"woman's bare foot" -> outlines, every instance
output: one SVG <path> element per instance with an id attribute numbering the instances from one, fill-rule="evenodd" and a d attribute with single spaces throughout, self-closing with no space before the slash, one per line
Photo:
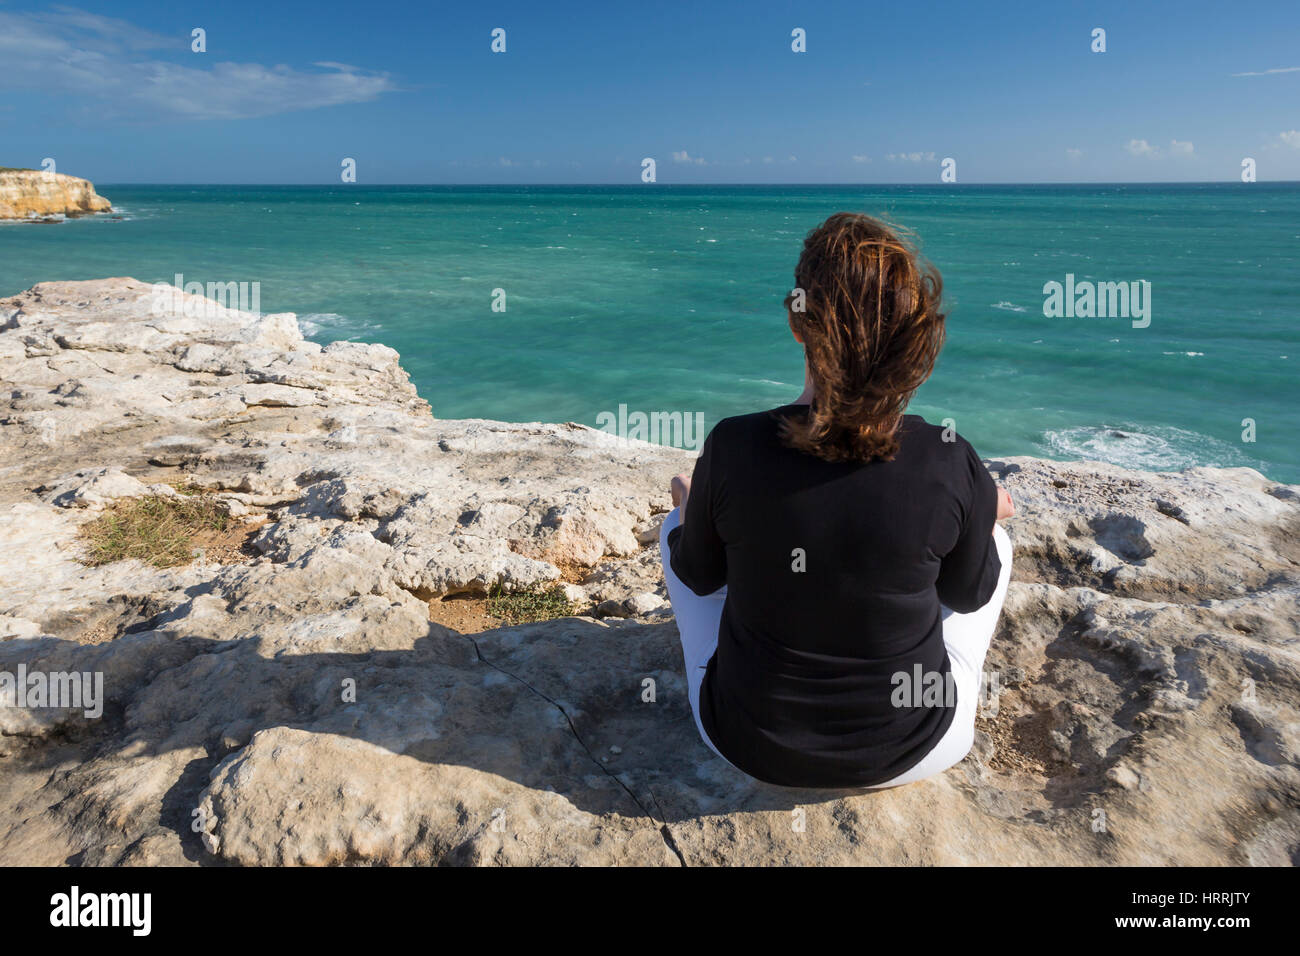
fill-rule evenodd
<path id="1" fill-rule="evenodd" d="M 998 486 L 998 500 L 996 521 L 1001 521 L 1015 515 L 1015 506 L 1007 490 Z"/>

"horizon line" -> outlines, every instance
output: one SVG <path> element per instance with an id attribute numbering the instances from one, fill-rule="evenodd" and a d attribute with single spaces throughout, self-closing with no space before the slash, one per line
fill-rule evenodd
<path id="1" fill-rule="evenodd" d="M 317 186 L 342 188 L 434 186 L 443 187 L 500 187 L 513 188 L 536 187 L 621 187 L 641 189 L 647 187 L 847 187 L 851 188 L 901 186 L 916 186 L 946 188 L 965 186 L 1110 186 L 1147 185 L 1170 186 L 1217 185 L 1300 184 L 1300 180 L 1258 180 L 1251 184 L 1232 179 L 1220 180 L 1203 180 L 1041 181 L 1024 182 L 998 181 L 944 183 L 922 182 L 703 182 L 681 183 L 570 182 L 417 182 L 369 183 L 291 182 L 169 182 L 114 180 L 99 180 L 106 186 Z"/>

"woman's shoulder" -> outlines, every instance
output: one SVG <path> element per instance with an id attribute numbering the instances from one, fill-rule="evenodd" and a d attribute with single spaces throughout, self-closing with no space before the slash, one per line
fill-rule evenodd
<path id="1" fill-rule="evenodd" d="M 753 412 L 726 417 L 716 423 L 709 434 L 722 438 L 752 435 L 756 432 L 767 432 L 774 431 L 782 419 L 791 415 L 804 414 L 809 406 L 805 404 L 790 404 Z"/>
<path id="2" fill-rule="evenodd" d="M 979 461 L 979 455 L 969 441 L 957 432 L 954 421 L 950 418 L 944 418 L 940 424 L 933 424 L 917 414 L 908 414 L 903 416 L 900 428 L 900 440 L 915 449 L 928 452 L 933 456 L 950 460 L 964 458 Z"/>
<path id="3" fill-rule="evenodd" d="M 900 422 L 899 437 L 904 459 L 909 465 L 899 462 L 899 467 L 926 467 L 925 463 L 945 471 L 963 463 L 972 467 L 980 464 L 980 456 L 968 440 L 959 434 L 952 419 L 946 417 L 937 425 L 916 414 L 905 414 Z M 729 450 L 743 451 L 750 458 L 760 447 L 781 445 L 778 438 L 781 421 L 788 417 L 806 414 L 807 404 L 788 404 L 764 410 L 727 417 L 718 421 L 709 432 L 705 442 L 719 455 Z"/>
<path id="4" fill-rule="evenodd" d="M 807 409 L 807 405 L 786 405 L 775 408 L 725 417 L 716 422 L 705 437 L 699 452 L 721 461 L 733 458 L 750 461 L 765 448 L 770 448 L 774 453 L 779 445 L 780 422 L 785 415 L 796 414 Z"/>

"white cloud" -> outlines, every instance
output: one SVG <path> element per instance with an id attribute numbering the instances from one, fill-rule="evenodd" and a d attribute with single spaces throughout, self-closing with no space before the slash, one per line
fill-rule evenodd
<path id="1" fill-rule="evenodd" d="M 936 153 L 932 151 L 928 152 L 915 151 L 904 153 L 891 153 L 886 155 L 886 159 L 890 161 L 923 162 L 930 162 L 934 161 L 936 157 Z"/>
<path id="2" fill-rule="evenodd" d="M 0 90 L 29 89 L 91 97 L 101 103 L 95 112 L 106 118 L 161 115 L 202 120 L 250 118 L 371 100 L 397 88 L 389 75 L 333 62 L 318 62 L 309 71 L 282 65 L 212 61 L 209 53 L 190 53 L 188 37 L 165 36 L 147 31 L 128 22 L 62 6 L 46 13 L 0 13 Z M 145 51 L 180 48 L 186 64 L 149 57 Z"/>
<path id="3" fill-rule="evenodd" d="M 1300 130 L 1290 130 L 1279 133 L 1279 137 L 1285 144 L 1294 148 L 1300 149 Z"/>
<path id="4" fill-rule="evenodd" d="M 1079 159 L 1082 155 L 1082 150 L 1077 148 L 1067 148 L 1065 151 L 1067 156 L 1072 160 Z"/>
<path id="5" fill-rule="evenodd" d="M 510 167 L 516 165 L 513 161 L 505 157 L 501 157 L 498 162 L 498 165 L 502 167 Z"/>
<path id="6" fill-rule="evenodd" d="M 674 162 L 701 165 L 707 165 L 707 161 L 700 157 L 691 157 L 686 150 L 672 151 L 671 157 Z"/>
<path id="7" fill-rule="evenodd" d="M 773 157 L 769 156 L 764 156 L 762 162 L 765 164 L 772 164 L 774 161 Z"/>
<path id="8" fill-rule="evenodd" d="M 1124 147 L 1132 155 L 1153 159 L 1160 158 L 1164 155 L 1160 147 L 1153 145 L 1144 139 L 1131 139 Z M 1171 138 L 1168 154 L 1172 156 L 1189 156 L 1194 154 L 1194 145 L 1189 141 L 1181 141 Z"/>
<path id="9" fill-rule="evenodd" d="M 1296 72 L 1300 72 L 1300 66 L 1296 67 L 1274 68 L 1256 72 L 1244 72 L 1231 74 L 1233 77 L 1258 76 Z"/>
<path id="10" fill-rule="evenodd" d="M 866 155 L 853 155 L 851 158 L 854 163 L 867 163 L 871 162 L 870 157 Z"/>

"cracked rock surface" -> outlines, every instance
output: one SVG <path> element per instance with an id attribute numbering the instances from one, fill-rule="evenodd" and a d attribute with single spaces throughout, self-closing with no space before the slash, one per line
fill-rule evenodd
<path id="1" fill-rule="evenodd" d="M 125 278 L 42 284 L 0 305 L 0 672 L 102 674 L 103 712 L 19 704 L 0 678 L 0 864 L 162 864 L 1295 864 L 1300 846 L 1300 491 L 1245 469 L 1145 473 L 1096 464 L 1010 458 L 987 463 L 1016 499 L 1014 578 L 987 666 L 991 681 L 971 755 L 940 777 L 882 793 L 794 790 L 757 784 L 731 769 L 699 741 L 687 706 L 678 639 L 659 573 L 657 527 L 668 507 L 668 478 L 691 467 L 692 453 L 620 440 L 584 426 L 436 420 L 386 346 L 304 341 L 293 316 L 244 314 L 176 293 L 160 307 L 149 284 Z M 175 494 L 178 481 L 213 494 L 250 531 L 248 554 L 158 570 L 134 560 L 86 567 L 78 529 L 118 499 Z M 561 582 L 595 614 L 463 635 L 429 620 L 429 601 Z"/>

